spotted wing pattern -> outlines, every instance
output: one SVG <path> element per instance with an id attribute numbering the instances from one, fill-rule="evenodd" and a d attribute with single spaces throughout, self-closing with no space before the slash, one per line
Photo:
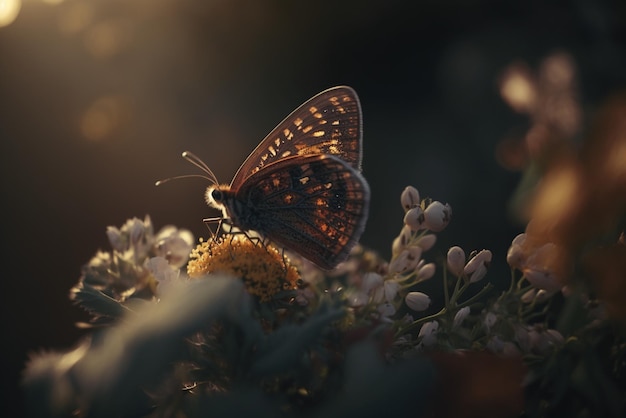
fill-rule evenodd
<path id="1" fill-rule="evenodd" d="M 300 155 L 322 154 L 335 155 L 355 169 L 360 170 L 361 159 L 362 127 L 362 120 L 360 103 L 356 93 L 352 88 L 345 86 L 340 86 L 323 91 L 306 102 L 288 116 L 259 144 L 242 165 L 231 182 L 231 189 L 236 190 L 240 188 L 247 178 L 261 170 L 265 167 L 284 158 Z"/>
<path id="2" fill-rule="evenodd" d="M 243 228 L 257 230 L 270 239 L 286 247 L 296 250 L 299 254 L 325 269 L 330 269 L 346 258 L 350 250 L 358 241 L 364 229 L 368 214 L 370 192 L 368 184 L 359 172 L 338 158 L 330 155 L 316 154 L 312 155 L 286 157 L 251 175 L 242 186 L 236 195 L 238 202 L 238 216 Z"/>

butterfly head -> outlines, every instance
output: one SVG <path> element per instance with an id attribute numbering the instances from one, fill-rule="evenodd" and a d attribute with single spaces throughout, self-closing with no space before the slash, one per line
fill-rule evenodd
<path id="1" fill-rule="evenodd" d="M 209 206 L 222 211 L 224 218 L 228 217 L 225 203 L 228 195 L 230 191 L 230 186 L 224 185 L 215 184 L 208 187 L 205 193 L 205 200 Z"/>

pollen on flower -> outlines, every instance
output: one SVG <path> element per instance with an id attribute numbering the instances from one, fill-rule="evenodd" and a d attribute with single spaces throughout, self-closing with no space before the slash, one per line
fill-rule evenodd
<path id="1" fill-rule="evenodd" d="M 242 278 L 249 293 L 258 297 L 261 302 L 269 302 L 278 292 L 297 289 L 297 282 L 300 276 L 297 270 L 282 254 L 278 249 L 268 244 L 260 244 L 241 234 L 226 236 L 217 240 L 206 241 L 200 240 L 200 244 L 192 250 L 187 268 L 188 275 L 194 279 L 208 273 L 220 272 L 230 274 Z"/>

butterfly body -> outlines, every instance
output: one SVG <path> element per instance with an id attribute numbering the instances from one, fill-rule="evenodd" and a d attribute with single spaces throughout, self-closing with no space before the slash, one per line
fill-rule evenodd
<path id="1" fill-rule="evenodd" d="M 214 185 L 208 188 L 205 196 L 208 204 L 221 210 L 226 222 L 244 231 L 256 231 L 266 238 L 292 250 L 325 269 L 331 269 L 345 259 L 362 234 L 368 215 L 370 193 L 368 184 L 360 172 L 362 153 L 362 129 L 360 104 L 355 91 L 345 85 L 323 91 L 306 102 L 284 119 L 255 149 L 239 168 L 230 185 L 218 185 L 214 175 L 196 156 L 188 159 L 209 174 Z"/>
<path id="2" fill-rule="evenodd" d="M 207 199 L 211 205 L 222 210 L 229 222 L 243 230 L 253 230 L 283 246 L 294 250 L 323 268 L 330 269 L 346 258 L 350 250 L 357 242 L 364 229 L 368 212 L 369 186 L 360 173 L 336 157 L 325 154 L 313 154 L 305 156 L 296 156 L 273 163 L 251 176 L 240 189 L 234 192 L 228 187 L 208 188 Z"/>

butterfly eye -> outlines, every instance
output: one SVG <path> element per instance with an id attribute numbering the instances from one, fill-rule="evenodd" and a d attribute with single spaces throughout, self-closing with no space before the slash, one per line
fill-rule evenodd
<path id="1" fill-rule="evenodd" d="M 223 199 L 223 195 L 222 191 L 218 189 L 214 189 L 211 193 L 211 197 L 217 202 L 221 202 Z"/>

